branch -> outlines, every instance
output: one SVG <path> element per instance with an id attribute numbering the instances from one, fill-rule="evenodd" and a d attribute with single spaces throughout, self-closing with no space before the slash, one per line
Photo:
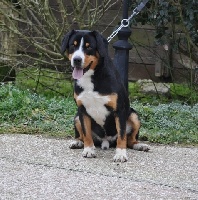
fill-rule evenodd
<path id="1" fill-rule="evenodd" d="M 178 45 L 179 51 L 183 54 L 188 57 L 191 57 L 192 60 L 198 64 L 198 58 L 196 54 L 197 53 L 193 53 L 196 52 L 192 50 L 193 49 L 192 45 L 190 49 L 191 49 L 191 51 L 190 53 L 184 46 Z"/>

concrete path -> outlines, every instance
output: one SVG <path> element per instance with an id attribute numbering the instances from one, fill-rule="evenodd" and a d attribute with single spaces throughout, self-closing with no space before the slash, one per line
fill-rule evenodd
<path id="1" fill-rule="evenodd" d="M 25 199 L 30 200 L 34 199 L 39 200 L 107 200 L 125 200 L 132 199 L 139 200 L 154 199 L 158 200 L 163 199 L 182 199 L 186 200 L 193 199 L 198 199 L 198 148 L 185 148 L 153 145 L 150 152 L 140 152 L 132 150 L 128 150 L 128 155 L 129 161 L 125 163 L 114 163 L 113 160 L 115 149 L 104 151 L 97 149 L 97 158 L 91 159 L 86 159 L 81 156 L 82 150 L 72 150 L 68 148 L 69 140 L 62 140 L 43 138 L 39 136 L 21 135 L 0 135 L 0 200 L 21 200 Z"/>

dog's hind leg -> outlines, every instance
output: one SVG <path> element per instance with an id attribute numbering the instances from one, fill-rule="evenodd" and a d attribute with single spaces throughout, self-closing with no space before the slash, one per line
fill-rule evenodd
<path id="1" fill-rule="evenodd" d="M 83 133 L 81 123 L 79 119 L 79 116 L 76 116 L 74 120 L 75 132 L 75 136 L 76 140 L 71 142 L 69 146 L 71 149 L 80 149 L 84 147 L 83 138 Z"/>
<path id="2" fill-rule="evenodd" d="M 131 113 L 128 118 L 127 123 L 127 147 L 130 148 L 135 149 L 133 150 L 144 151 L 149 151 L 150 148 L 149 147 L 147 144 L 138 143 L 138 140 L 137 142 L 140 127 L 141 123 L 140 125 L 140 119 L 139 121 L 138 116 L 135 112 L 131 112 Z"/>

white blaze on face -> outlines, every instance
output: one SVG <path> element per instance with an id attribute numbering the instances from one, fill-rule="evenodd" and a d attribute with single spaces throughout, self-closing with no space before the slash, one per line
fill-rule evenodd
<path id="1" fill-rule="evenodd" d="M 74 52 L 71 59 L 71 64 L 73 68 L 74 66 L 74 58 L 79 57 L 82 59 L 82 67 L 84 64 L 85 56 L 83 51 L 84 39 L 82 36 L 80 44 L 79 49 Z"/>
<path id="2" fill-rule="evenodd" d="M 72 75 L 74 79 L 80 79 L 83 75 L 83 69 L 85 58 L 84 52 L 83 51 L 84 39 L 82 36 L 80 44 L 79 49 L 74 52 L 71 59 L 71 63 L 72 67 L 74 67 Z M 76 67 L 75 64 L 74 60 L 77 59 L 81 58 L 79 59 L 81 59 L 81 66 Z"/>

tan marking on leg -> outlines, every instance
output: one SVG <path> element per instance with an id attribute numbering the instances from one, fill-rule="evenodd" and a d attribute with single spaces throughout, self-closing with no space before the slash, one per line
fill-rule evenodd
<path id="1" fill-rule="evenodd" d="M 106 105 L 112 108 L 114 109 L 112 110 L 116 110 L 117 108 L 117 98 L 118 98 L 117 94 L 112 94 L 108 96 L 110 100 Z"/>
<path id="2" fill-rule="evenodd" d="M 82 105 L 82 101 L 80 100 L 78 100 L 78 96 L 74 91 L 74 98 L 78 107 Z"/>
<path id="3" fill-rule="evenodd" d="M 121 136 L 120 132 L 121 132 L 119 119 L 117 116 L 115 119 L 116 123 L 116 127 L 118 135 L 116 148 L 125 149 L 126 149 L 126 131 L 125 131 L 123 139 Z"/>
<path id="4" fill-rule="evenodd" d="M 78 136 L 80 137 L 76 139 L 83 141 L 84 141 L 83 136 L 84 136 L 81 124 L 78 116 L 75 120 L 75 126 L 77 130 L 78 131 L 80 136 Z"/>
<path id="5" fill-rule="evenodd" d="M 137 144 L 138 143 L 136 139 L 136 135 L 137 135 L 140 128 L 140 120 L 138 118 L 137 114 L 133 113 L 129 116 L 129 117 L 127 121 L 132 127 L 132 133 L 128 135 L 127 136 L 127 146 L 130 148 L 132 148 L 134 144 Z"/>
<path id="6" fill-rule="evenodd" d="M 84 125 L 86 133 L 83 135 L 84 141 L 84 147 L 92 147 L 94 145 L 92 137 L 91 128 L 91 121 L 90 117 L 89 117 L 85 115 L 86 116 L 83 116 Z"/>

